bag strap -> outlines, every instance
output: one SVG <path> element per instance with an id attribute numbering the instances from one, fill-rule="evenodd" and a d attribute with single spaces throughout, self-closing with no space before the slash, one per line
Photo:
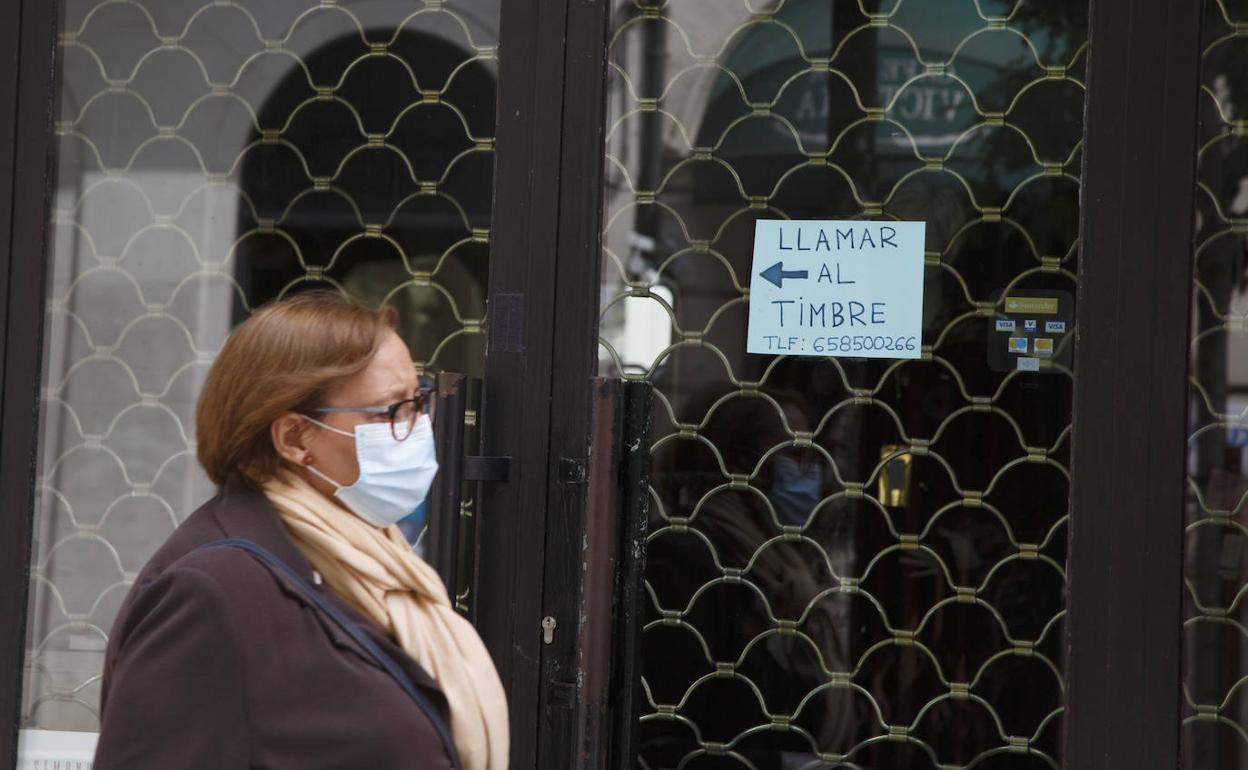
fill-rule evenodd
<path id="1" fill-rule="evenodd" d="M 338 626 L 374 659 L 377 664 L 388 673 L 425 714 L 433 725 L 455 770 L 460 770 L 461 766 L 457 750 L 452 739 L 449 727 L 428 699 L 411 680 L 396 661 L 383 650 L 356 624 L 349 619 L 325 596 L 314 588 L 292 568 L 278 557 L 263 547 L 249 540 L 234 538 L 228 538 L 207 543 L 198 547 L 195 551 L 213 548 L 234 548 L 251 554 L 272 571 L 298 588 L 312 604 Z"/>

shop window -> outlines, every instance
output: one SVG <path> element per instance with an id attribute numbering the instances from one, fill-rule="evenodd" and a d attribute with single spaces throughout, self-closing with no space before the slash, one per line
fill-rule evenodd
<path id="1" fill-rule="evenodd" d="M 1072 369 L 1060 353 L 1028 373 L 992 365 L 990 346 L 1009 342 L 993 326 L 1008 293 L 1073 298 L 1075 293 L 1088 3 L 1075 0 L 1034 4 L 961 0 L 905 0 L 901 2 L 616 0 L 610 30 L 603 259 L 602 374 L 651 380 L 655 398 L 640 763 L 644 768 L 802 768 L 1059 767 L 1065 703 L 1064 640 Z M 746 346 L 754 223 L 760 219 L 889 219 L 926 221 L 922 357 L 912 361 L 748 354 Z M 650 301 L 670 291 L 670 342 L 648 366 L 627 358 L 621 308 Z M 1073 326 L 1066 326 L 1054 350 L 1067 351 Z"/>
<path id="2" fill-rule="evenodd" d="M 482 371 L 493 164 L 498 0 L 449 0 L 426 4 L 385 0 L 334 4 L 305 0 L 66 0 L 61 15 L 57 164 L 47 308 L 41 437 L 22 728 L 89 733 L 97 729 L 100 669 L 112 619 L 138 570 L 181 520 L 215 493 L 195 462 L 194 405 L 202 380 L 231 327 L 268 300 L 311 288 L 331 288 L 369 305 L 394 304 L 416 365 L 429 372 L 452 370 L 478 376 Z"/>

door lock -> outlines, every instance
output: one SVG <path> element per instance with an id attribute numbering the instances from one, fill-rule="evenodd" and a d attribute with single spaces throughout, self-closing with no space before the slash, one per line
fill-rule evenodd
<path id="1" fill-rule="evenodd" d="M 554 617 L 550 616 L 546 616 L 542 621 L 541 624 L 543 631 L 543 642 L 548 645 L 553 642 L 553 636 L 557 623 Z"/>

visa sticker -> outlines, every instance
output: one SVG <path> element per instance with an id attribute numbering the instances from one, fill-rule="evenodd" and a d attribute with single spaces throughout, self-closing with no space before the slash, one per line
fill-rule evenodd
<path id="1" fill-rule="evenodd" d="M 1014 332 L 1016 328 L 1016 322 L 1012 319 L 996 319 L 996 331 L 1001 332 Z"/>
<path id="2" fill-rule="evenodd" d="M 1066 323 L 1063 321 L 1046 321 L 1045 326 L 1045 333 L 1052 333 L 1061 334 L 1066 332 Z"/>

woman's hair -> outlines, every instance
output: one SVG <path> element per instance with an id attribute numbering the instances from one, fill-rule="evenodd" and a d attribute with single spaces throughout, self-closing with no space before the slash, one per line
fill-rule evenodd
<path id="1" fill-rule="evenodd" d="M 271 441 L 271 423 L 285 412 L 300 412 L 316 406 L 335 386 L 366 368 L 384 340 L 386 330 L 395 328 L 396 312 L 389 306 L 376 311 L 355 304 L 332 292 L 312 291 L 268 304 L 233 330 L 209 372 L 196 409 L 197 457 L 210 479 L 218 485 L 234 480 L 257 486 L 276 475 L 281 461 Z"/>

